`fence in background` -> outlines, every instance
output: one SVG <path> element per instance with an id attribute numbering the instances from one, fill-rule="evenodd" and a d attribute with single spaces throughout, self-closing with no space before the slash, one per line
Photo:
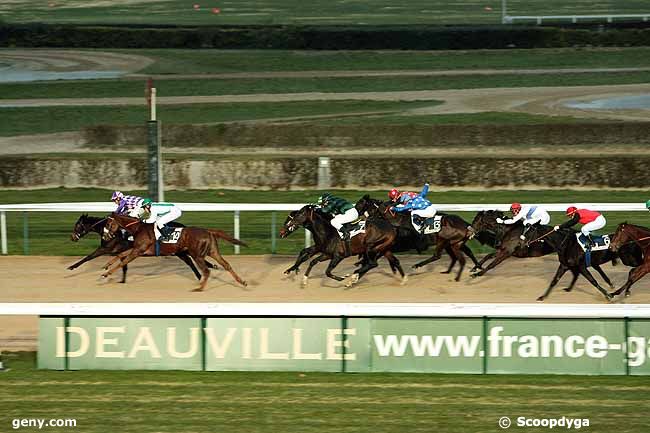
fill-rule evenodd
<path id="1" fill-rule="evenodd" d="M 104 202 L 77 202 L 75 203 L 47 203 L 0 205 L 0 242 L 2 254 L 8 254 L 6 213 L 11 212 L 21 212 L 23 216 L 23 254 L 29 254 L 29 212 L 59 212 L 102 213 L 107 214 L 115 209 L 115 204 Z M 271 230 L 271 251 L 275 252 L 275 247 L 277 228 L 277 212 L 287 213 L 300 208 L 305 204 L 243 203 L 176 203 L 183 212 L 233 212 L 233 231 L 236 238 L 240 237 L 241 225 L 241 212 L 272 212 L 269 222 Z M 569 206 L 573 205 L 601 211 L 647 211 L 643 203 L 556 203 L 554 204 L 543 204 L 544 208 L 551 212 L 556 211 L 564 211 Z M 483 210 L 496 210 L 507 211 L 511 204 L 440 204 L 436 206 L 439 211 L 448 212 L 475 212 Z M 305 246 L 309 246 L 311 242 L 310 232 L 305 231 Z M 239 246 L 234 246 L 235 255 L 240 253 Z"/>

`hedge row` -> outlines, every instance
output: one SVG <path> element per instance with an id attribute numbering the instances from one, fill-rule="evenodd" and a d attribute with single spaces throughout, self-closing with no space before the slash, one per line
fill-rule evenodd
<path id="1" fill-rule="evenodd" d="M 461 146 L 465 147 L 488 146 L 536 146 L 607 145 L 650 145 L 650 122 L 614 122 L 610 123 L 586 123 L 527 125 L 327 125 L 310 124 L 308 128 L 301 124 L 224 124 L 211 126 L 166 124 L 162 125 L 163 146 L 178 147 L 245 148 L 276 149 L 321 148 L 325 149 L 346 148 L 392 148 Z M 138 146 L 146 143 L 146 126 L 99 125 L 83 129 L 83 140 L 86 145 L 115 146 Z"/>
<path id="2" fill-rule="evenodd" d="M 331 26 L 233 26 L 211 27 L 141 27 L 26 24 L 0 24 L 0 46 L 9 47 L 125 48 L 207 48 L 230 49 L 325 49 L 329 50 L 380 49 L 436 50 L 467 49 L 538 48 L 584 46 L 650 46 L 650 28 L 622 28 L 618 27 L 578 28 L 503 26 L 446 27 L 440 26 L 387 26 L 365 27 Z"/>
<path id="3" fill-rule="evenodd" d="M 435 187 L 544 189 L 542 188 L 650 188 L 650 156 L 602 156 L 568 157 L 561 155 L 557 157 L 481 157 L 446 157 L 433 154 L 429 157 L 412 158 L 389 155 L 382 157 L 355 157 L 342 155 L 331 159 L 331 179 L 333 187 L 352 189 L 384 189 L 396 185 L 416 187 L 427 181 Z M 166 186 L 175 189 L 292 189 L 317 188 L 318 159 L 314 157 L 291 158 L 270 156 L 244 159 L 215 154 L 213 160 L 201 160 L 164 158 L 164 176 Z M 94 187 L 105 188 L 118 184 L 127 189 L 140 189 L 146 187 L 146 158 L 141 156 L 98 159 L 78 159 L 34 156 L 30 158 L 12 157 L 0 157 L 0 188 L 69 187 Z"/>

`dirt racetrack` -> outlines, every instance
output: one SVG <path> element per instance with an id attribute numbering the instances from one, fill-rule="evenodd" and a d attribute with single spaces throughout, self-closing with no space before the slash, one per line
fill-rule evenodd
<path id="1" fill-rule="evenodd" d="M 343 284 L 324 277 L 325 264 L 316 265 L 306 288 L 301 288 L 301 276 L 284 276 L 283 271 L 293 264 L 294 257 L 280 256 L 230 256 L 226 258 L 239 274 L 249 282 L 248 288 L 237 285 L 227 272 L 220 270 L 213 273 L 204 293 L 190 292 L 197 285 L 190 270 L 177 258 L 141 258 L 130 265 L 126 286 L 119 283 L 119 274 L 106 281 L 100 278 L 101 269 L 106 260 L 100 257 L 71 272 L 65 268 L 75 262 L 77 257 L 25 256 L 0 257 L 0 302 L 340 302 L 439 302 L 532 303 L 545 290 L 557 267 L 556 256 L 532 259 L 510 259 L 486 276 L 473 280 L 465 270 L 460 282 L 454 282 L 452 276 L 439 274 L 446 268 L 449 260 L 445 257 L 435 264 L 416 271 L 409 267 L 426 256 L 400 256 L 402 264 L 409 277 L 408 282 L 402 286 L 399 279 L 391 274 L 386 262 L 382 260 L 378 269 L 372 271 L 352 288 L 346 289 Z M 0 316 L 0 350 L 34 349 L 36 345 L 38 325 L 36 317 L 12 316 Z M 567 293 L 560 289 L 568 285 L 571 277 L 567 274 L 545 303 L 606 303 L 604 299 L 584 278 L 580 278 L 573 292 Z M 637 303 L 650 303 L 650 277 L 636 283 L 629 298 L 618 298 L 616 302 Z M 621 265 L 614 267 L 608 264 L 603 267 L 617 288 L 626 281 L 629 269 Z M 353 270 L 353 259 L 347 259 L 335 270 L 339 276 Z"/>

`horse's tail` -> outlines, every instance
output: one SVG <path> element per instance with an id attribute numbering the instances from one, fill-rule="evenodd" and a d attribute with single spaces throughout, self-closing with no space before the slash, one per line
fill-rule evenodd
<path id="1" fill-rule="evenodd" d="M 233 244 L 237 245 L 248 246 L 246 243 L 233 237 L 221 230 L 207 229 L 209 233 L 210 233 L 217 238 L 223 239 Z"/>

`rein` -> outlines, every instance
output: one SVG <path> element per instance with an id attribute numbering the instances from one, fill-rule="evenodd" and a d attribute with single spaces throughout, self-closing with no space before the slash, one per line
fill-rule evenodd
<path id="1" fill-rule="evenodd" d="M 529 245 L 538 241 L 555 232 L 555 230 L 552 230 L 547 233 L 541 236 L 534 240 L 527 243 Z M 561 242 L 564 243 L 564 242 L 565 241 Z M 565 238 L 566 240 L 566 235 Z"/>

